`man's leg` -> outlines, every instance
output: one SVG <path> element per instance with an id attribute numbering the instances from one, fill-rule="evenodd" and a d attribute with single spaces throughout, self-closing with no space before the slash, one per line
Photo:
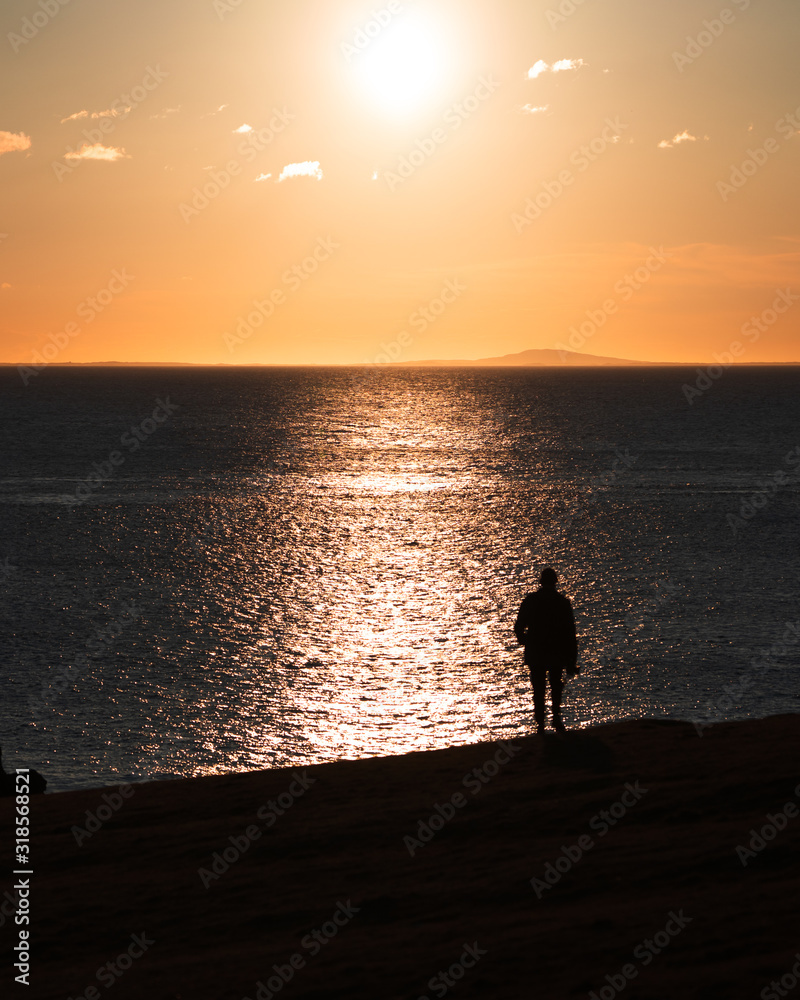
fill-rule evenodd
<path id="1" fill-rule="evenodd" d="M 562 668 L 550 668 L 549 674 L 552 698 L 553 717 L 554 727 L 559 731 L 564 731 L 564 727 L 561 717 L 561 706 L 563 687 L 563 681 Z"/>
<path id="2" fill-rule="evenodd" d="M 546 680 L 546 668 L 530 666 L 530 676 L 533 689 L 534 705 L 534 713 L 538 731 L 543 731 L 545 726 L 545 702 Z"/>

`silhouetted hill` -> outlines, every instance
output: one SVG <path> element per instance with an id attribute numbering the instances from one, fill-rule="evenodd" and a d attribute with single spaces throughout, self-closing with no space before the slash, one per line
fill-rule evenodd
<path id="1" fill-rule="evenodd" d="M 614 358 L 550 349 L 532 349 L 518 353 L 474 360 L 431 360 L 411 362 L 398 362 L 396 366 L 435 366 L 466 367 L 489 366 L 537 366 L 560 367 L 585 366 L 654 366 L 675 364 L 670 362 L 651 362 Z"/>

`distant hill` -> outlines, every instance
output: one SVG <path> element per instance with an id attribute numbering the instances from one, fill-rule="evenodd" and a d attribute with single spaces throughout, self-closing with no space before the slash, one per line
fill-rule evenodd
<path id="1" fill-rule="evenodd" d="M 532 349 L 523 352 L 495 357 L 471 360 L 464 359 L 408 361 L 376 365 L 370 363 L 370 367 L 603 367 L 689 367 L 706 366 L 717 362 L 678 362 L 662 361 L 656 362 L 614 358 L 550 349 Z M 281 368 L 308 367 L 325 368 L 353 367 L 352 363 L 343 364 L 251 363 L 243 366 L 230 363 L 152 362 L 130 362 L 106 361 L 102 362 L 50 362 L 48 367 L 180 367 L 217 368 L 226 367 Z M 772 367 L 800 365 L 797 361 L 780 362 L 734 362 L 736 367 Z M 0 362 L 0 368 L 20 367 L 30 363 L 24 362 Z"/>
<path id="2" fill-rule="evenodd" d="M 649 366 L 670 365 L 670 362 L 646 362 L 626 359 L 612 358 L 552 349 L 533 349 L 497 357 L 474 360 L 431 360 L 411 362 L 396 362 L 395 366 L 465 367 L 502 366 L 512 367 L 535 366 L 560 367 L 587 366 Z"/>

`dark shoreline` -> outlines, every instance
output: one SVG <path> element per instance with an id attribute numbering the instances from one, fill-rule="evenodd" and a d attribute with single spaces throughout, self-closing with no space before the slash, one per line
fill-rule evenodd
<path id="1" fill-rule="evenodd" d="M 656 720 L 621 721 L 570 734 L 318 765 L 294 772 L 288 769 L 135 784 L 130 794 L 92 789 L 35 797 L 32 813 L 32 997 L 64 1000 L 110 989 L 97 973 L 121 955 L 133 956 L 129 968 L 113 980 L 114 997 L 234 1000 L 269 996 L 268 980 L 286 998 L 411 998 L 440 996 L 451 967 L 457 997 L 585 997 L 629 976 L 627 997 L 751 998 L 790 970 L 798 943 L 795 929 L 800 819 L 791 819 L 751 857 L 736 852 L 797 797 L 800 714 L 697 728 L 687 723 Z M 11 870 L 11 801 L 0 805 L 7 836 L 3 839 L 5 872 Z"/>

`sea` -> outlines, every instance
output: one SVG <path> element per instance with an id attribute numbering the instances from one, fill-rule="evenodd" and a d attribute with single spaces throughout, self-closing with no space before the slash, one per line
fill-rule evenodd
<path id="1" fill-rule="evenodd" d="M 40 371 L 0 368 L 0 632 L 3 648 L 0 735 L 4 766 L 39 768 L 52 791 L 388 755 L 519 737 L 533 731 L 532 687 L 512 628 L 521 600 L 549 564 L 576 611 L 581 672 L 565 688 L 564 721 L 572 730 L 628 718 L 688 719 L 701 737 L 711 723 L 800 711 L 800 556 L 798 506 L 800 475 L 800 369 L 793 367 L 683 368 L 113 367 L 51 366 Z"/>

